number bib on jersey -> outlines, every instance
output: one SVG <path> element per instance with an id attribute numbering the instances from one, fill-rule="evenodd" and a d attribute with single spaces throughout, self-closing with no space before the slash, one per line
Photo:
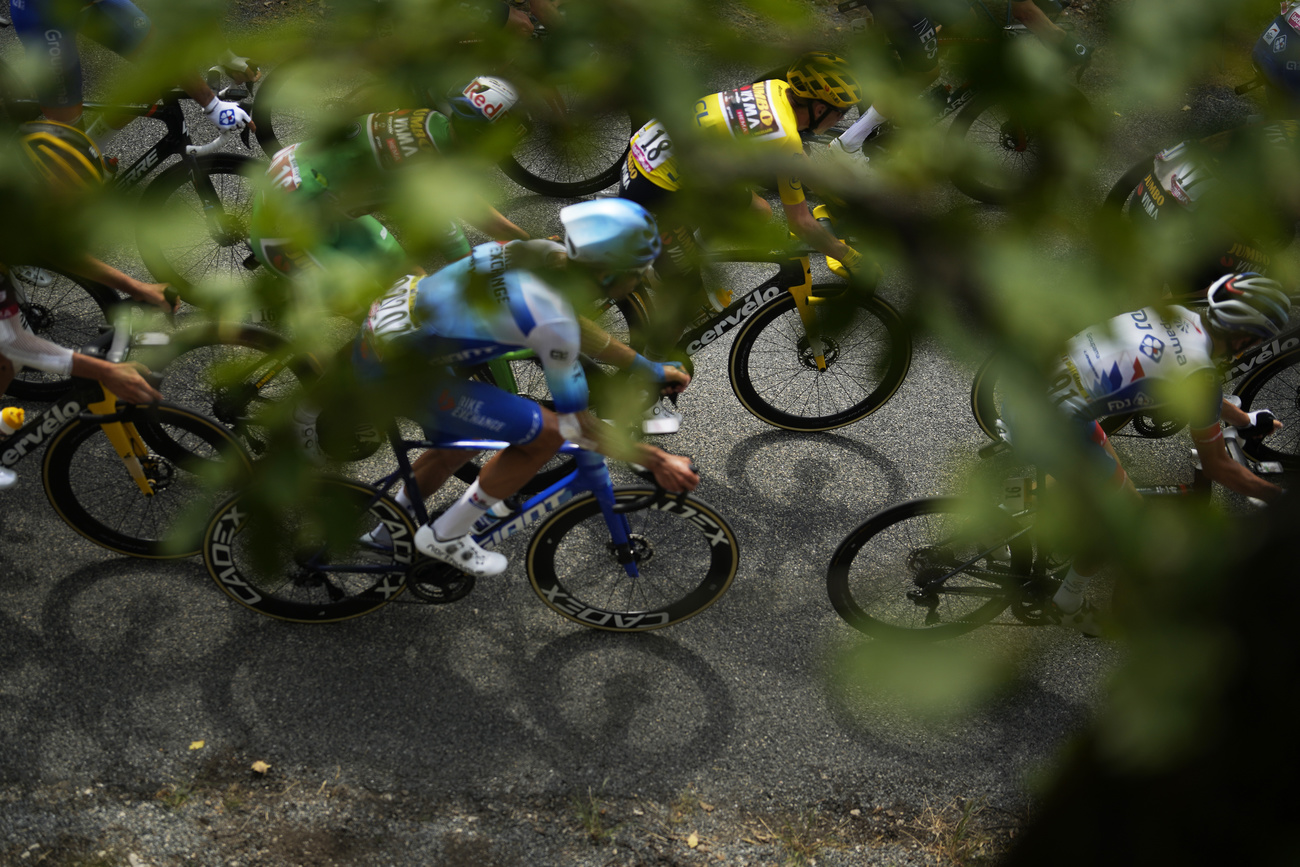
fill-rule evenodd
<path id="1" fill-rule="evenodd" d="M 402 278 L 384 295 L 372 303 L 364 329 L 364 339 L 373 352 L 373 357 L 382 361 L 384 346 L 393 339 L 416 329 L 413 313 L 417 292 L 418 276 L 408 276 Z"/>

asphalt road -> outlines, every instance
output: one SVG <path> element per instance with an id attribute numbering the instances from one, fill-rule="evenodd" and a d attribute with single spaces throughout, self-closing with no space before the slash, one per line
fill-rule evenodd
<path id="1" fill-rule="evenodd" d="M 706 614 L 660 633 L 627 636 L 590 632 L 553 614 L 532 595 L 516 543 L 510 570 L 452 606 L 432 607 L 404 599 L 365 619 L 327 626 L 292 625 L 264 619 L 232 603 L 216 589 L 198 560 L 158 563 L 112 557 L 65 527 L 44 500 L 36 458 L 19 466 L 19 486 L 0 498 L 0 781 L 24 784 L 101 782 L 147 792 L 191 776 L 200 760 L 190 746 L 283 768 L 289 778 L 341 780 L 377 791 L 478 798 L 603 791 L 670 800 L 688 788 L 714 803 L 745 805 L 944 803 L 973 796 L 1014 811 L 1024 806 L 1029 781 L 1097 707 L 1123 648 L 1049 628 L 1003 627 L 980 630 L 956 644 L 964 657 L 1010 667 L 1013 684 L 969 706 L 941 698 L 935 717 L 918 719 L 892 685 L 862 674 L 870 642 L 839 620 L 826 598 L 824 567 L 839 540 L 870 513 L 907 498 L 959 489 L 984 440 L 965 409 L 973 365 L 922 334 L 906 384 L 880 413 L 832 434 L 802 435 L 772 429 L 743 411 L 726 382 L 727 340 L 696 357 L 698 377 L 683 398 L 684 430 L 656 444 L 694 457 L 704 476 L 698 494 L 730 520 L 742 547 L 741 569 L 730 592 Z M 1102 190 L 1138 156 L 1179 139 L 1191 115 L 1125 116 L 1097 182 Z M 1136 476 L 1159 480 L 1186 477 L 1184 441 L 1121 443 Z M 506 215 L 535 231 L 555 231 L 558 205 L 501 181 Z M 1225 93 L 1214 90 L 1193 99 L 1196 124 L 1227 126 L 1244 108 Z M 881 295 L 902 309 L 913 295 L 905 274 L 890 274 Z M 974 208 L 982 223 L 993 226 L 1001 215 L 952 193 L 950 207 Z"/>

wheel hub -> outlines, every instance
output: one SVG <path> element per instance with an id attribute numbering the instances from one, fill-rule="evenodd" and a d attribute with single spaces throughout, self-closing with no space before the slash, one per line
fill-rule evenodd
<path id="1" fill-rule="evenodd" d="M 22 306 L 21 311 L 28 326 L 33 333 L 39 334 L 47 330 L 51 325 L 52 317 L 48 308 L 40 304 L 30 303 Z"/>
<path id="2" fill-rule="evenodd" d="M 801 365 L 808 369 L 815 371 L 819 370 L 816 359 L 807 336 L 800 336 L 797 346 L 797 351 Z M 827 336 L 822 336 L 821 341 L 824 358 L 827 370 L 836 363 L 840 351 L 838 342 Z"/>
<path id="3" fill-rule="evenodd" d="M 631 533 L 628 538 L 632 548 L 633 561 L 638 564 L 646 563 L 653 559 L 655 553 L 653 544 L 644 534 Z M 607 549 L 612 556 L 617 556 L 617 546 L 611 542 L 607 544 Z"/>

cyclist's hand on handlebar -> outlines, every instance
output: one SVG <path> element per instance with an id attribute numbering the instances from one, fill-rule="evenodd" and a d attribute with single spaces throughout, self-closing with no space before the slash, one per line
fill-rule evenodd
<path id="1" fill-rule="evenodd" d="M 699 483 L 700 479 L 690 458 L 659 451 L 662 458 L 651 470 L 657 484 L 666 491 L 676 493 L 695 490 Z"/>
<path id="2" fill-rule="evenodd" d="M 1281 429 L 1283 425 L 1269 409 L 1261 409 L 1246 413 L 1250 421 L 1250 425 L 1237 427 L 1242 436 L 1248 440 L 1260 440 L 1272 434 Z"/>
<path id="3" fill-rule="evenodd" d="M 234 102 L 226 101 L 214 96 L 212 100 L 204 109 L 207 118 L 222 132 L 241 130 L 247 126 L 256 129 L 250 116 L 240 105 Z"/>
<path id="4" fill-rule="evenodd" d="M 684 392 L 692 379 L 680 362 L 666 362 L 661 365 L 663 376 L 660 392 L 663 395 L 673 395 Z"/>
<path id="5" fill-rule="evenodd" d="M 153 403 L 162 400 L 162 396 L 146 379 L 142 373 L 142 367 L 132 363 L 113 364 L 103 375 L 102 383 L 121 400 L 127 403 L 136 404 Z"/>

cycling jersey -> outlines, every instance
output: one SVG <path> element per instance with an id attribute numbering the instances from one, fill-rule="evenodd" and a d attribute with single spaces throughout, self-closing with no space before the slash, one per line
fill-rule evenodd
<path id="1" fill-rule="evenodd" d="M 874 24 L 883 32 L 897 52 L 903 67 L 910 72 L 925 73 L 938 65 L 938 39 L 940 26 L 951 30 L 970 23 L 971 7 L 961 0 L 872 0 L 869 4 Z"/>
<path id="2" fill-rule="evenodd" d="M 1073 417 L 1088 421 L 1110 415 L 1146 410 L 1170 404 L 1177 396 L 1176 387 L 1195 378 L 1205 379 L 1193 407 L 1182 401 L 1179 408 L 1190 414 L 1189 421 L 1193 429 L 1207 428 L 1219 421 L 1222 395 L 1210 338 L 1198 314 L 1178 305 L 1162 309 L 1148 308 L 1128 313 L 1086 330 L 1071 339 L 1054 383 L 1053 401 Z"/>
<path id="3" fill-rule="evenodd" d="M 255 255 L 266 266 L 287 277 L 312 267 L 327 267 L 329 249 L 360 259 L 373 258 L 388 267 L 402 267 L 405 253 L 379 221 L 367 215 L 387 201 L 398 169 L 431 158 L 450 147 L 450 120 L 438 112 L 423 108 L 370 114 L 353 122 L 343 135 L 311 140 L 284 148 L 275 155 L 267 172 L 269 188 L 256 196 L 250 226 L 250 239 Z M 309 214 L 318 225 L 323 210 L 326 235 L 319 248 L 305 249 L 284 235 L 282 223 L 288 210 Z M 462 231 L 453 222 L 445 234 L 442 251 L 449 258 L 460 258 L 470 250 Z"/>
<path id="4" fill-rule="evenodd" d="M 77 106 L 83 102 L 82 74 L 76 40 L 79 31 L 123 57 L 128 57 L 140 47 L 152 28 L 151 20 L 129 0 L 96 0 L 73 2 L 62 0 L 11 0 L 10 7 L 13 25 L 29 56 L 42 58 L 41 66 L 50 73 L 37 79 L 37 98 L 42 105 L 64 107 Z"/>
<path id="5" fill-rule="evenodd" d="M 733 90 L 712 94 L 697 101 L 695 107 L 695 123 L 708 135 L 725 136 L 759 143 L 767 150 L 791 156 L 791 171 L 799 164 L 792 161 L 804 154 L 794 109 L 787 96 L 789 85 L 783 81 L 765 81 Z M 653 119 L 632 135 L 624 171 L 624 186 L 631 185 L 636 178 L 645 178 L 661 189 L 672 191 L 680 190 L 681 180 L 671 138 L 661 122 Z M 789 173 L 780 175 L 778 185 L 781 201 L 789 206 L 804 202 L 804 193 L 800 180 Z"/>
<path id="6" fill-rule="evenodd" d="M 484 383 L 465 380 L 454 373 L 458 368 L 474 366 L 521 348 L 535 351 L 560 415 L 587 409 L 588 387 L 579 359 L 580 329 L 573 307 L 537 274 L 519 267 L 523 259 L 535 260 L 539 243 L 559 252 L 564 248 L 550 242 L 489 242 L 474 248 L 470 255 L 425 278 L 405 277 L 373 305 L 354 347 L 354 365 L 365 378 L 382 378 L 384 366 L 399 358 L 419 357 L 442 372 L 437 392 L 421 423 L 444 434 L 528 442 L 541 432 L 541 416 L 538 404 Z"/>

